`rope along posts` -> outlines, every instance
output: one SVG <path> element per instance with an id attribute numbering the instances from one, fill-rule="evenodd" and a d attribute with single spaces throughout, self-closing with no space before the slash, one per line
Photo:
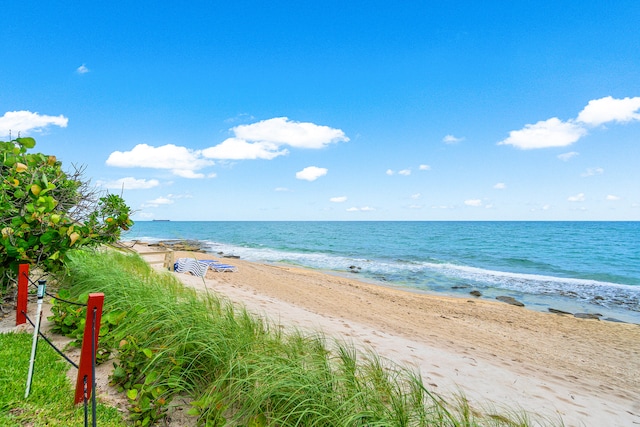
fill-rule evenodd
<path id="1" fill-rule="evenodd" d="M 73 366 L 78 369 L 74 401 L 75 405 L 83 401 L 85 408 L 85 426 L 88 425 L 87 406 L 90 397 L 92 400 L 92 417 L 93 425 L 96 426 L 95 373 L 96 358 L 104 300 L 104 293 L 89 293 L 87 304 L 83 304 L 66 300 L 50 294 L 45 291 L 46 284 L 44 280 L 40 280 L 37 286 L 29 277 L 29 264 L 21 264 L 19 269 L 16 325 L 28 322 L 34 327 L 34 337 L 25 397 L 28 398 L 35 362 L 38 335 L 42 337 L 54 350 Z M 42 301 L 45 294 L 51 298 L 71 304 L 87 307 L 80 359 L 78 366 L 52 343 L 39 329 L 40 319 L 42 311 Z M 27 316 L 28 283 L 38 287 L 38 306 L 36 322 L 35 323 Z"/>

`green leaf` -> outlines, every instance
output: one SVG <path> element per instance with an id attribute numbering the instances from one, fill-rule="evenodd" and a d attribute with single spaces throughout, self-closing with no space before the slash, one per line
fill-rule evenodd
<path id="1" fill-rule="evenodd" d="M 132 400 L 136 400 L 138 395 L 138 390 L 136 389 L 131 389 L 127 391 L 127 397 Z"/>
<path id="2" fill-rule="evenodd" d="M 143 348 L 142 351 L 148 358 L 152 358 L 153 354 L 151 350 L 147 348 Z"/>
<path id="3" fill-rule="evenodd" d="M 17 143 L 24 147 L 28 149 L 31 149 L 35 147 L 36 143 L 35 139 L 30 137 L 20 137 L 15 140 Z"/>
<path id="4" fill-rule="evenodd" d="M 195 407 L 193 407 L 187 411 L 186 414 L 192 416 L 199 416 L 201 412 L 199 408 Z"/>

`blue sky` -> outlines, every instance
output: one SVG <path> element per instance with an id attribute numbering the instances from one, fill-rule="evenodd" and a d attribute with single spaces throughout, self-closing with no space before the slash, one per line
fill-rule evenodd
<path id="1" fill-rule="evenodd" d="M 57 155 L 65 165 L 84 165 L 93 184 L 122 195 L 136 212 L 133 219 L 212 220 L 640 220 L 640 1 L 597 2 L 593 1 L 516 2 L 496 1 L 319 2 L 245 1 L 223 2 L 20 2 L 3 4 L 3 28 L 0 40 L 0 138 L 7 140 L 9 132 L 36 137 L 38 151 Z"/>

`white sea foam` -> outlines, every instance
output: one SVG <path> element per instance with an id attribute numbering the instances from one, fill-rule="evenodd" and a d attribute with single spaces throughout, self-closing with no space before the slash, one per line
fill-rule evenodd
<path id="1" fill-rule="evenodd" d="M 338 256 L 317 252 L 306 253 L 282 251 L 270 248 L 252 248 L 209 242 L 209 251 L 237 255 L 247 260 L 276 263 L 285 262 L 313 268 L 338 271 L 348 271 L 351 265 L 361 267 L 361 272 L 367 277 L 383 279 L 422 289 L 428 284 L 441 283 L 440 289 L 462 281 L 468 281 L 476 288 L 499 288 L 524 294 L 558 296 L 584 301 L 606 307 L 622 307 L 634 311 L 640 311 L 640 287 L 636 286 L 592 280 L 490 270 L 468 266 L 445 263 L 369 260 L 363 258 Z"/>

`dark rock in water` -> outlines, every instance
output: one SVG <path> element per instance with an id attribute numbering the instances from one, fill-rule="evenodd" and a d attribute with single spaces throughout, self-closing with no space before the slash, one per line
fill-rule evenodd
<path id="1" fill-rule="evenodd" d="M 469 288 L 469 286 L 467 285 L 454 285 L 456 286 L 452 286 L 451 289 L 462 289 Z"/>
<path id="2" fill-rule="evenodd" d="M 496 299 L 502 302 L 516 306 L 520 307 L 524 307 L 523 303 L 511 297 L 507 296 L 497 296 Z"/>
<path id="3" fill-rule="evenodd" d="M 602 316 L 601 314 L 581 313 L 576 313 L 575 312 L 574 317 L 582 319 L 599 320 Z"/>
<path id="4" fill-rule="evenodd" d="M 224 258 L 238 259 L 241 257 L 237 255 L 229 255 L 225 254 L 221 256 Z"/>
<path id="5" fill-rule="evenodd" d="M 548 308 L 548 311 L 552 313 L 557 314 L 572 315 L 572 313 L 556 309 L 550 308 Z"/>
<path id="6" fill-rule="evenodd" d="M 353 273 L 359 273 L 361 271 L 361 267 L 353 265 L 351 265 L 350 267 L 349 265 L 349 270 Z"/>
<path id="7" fill-rule="evenodd" d="M 629 323 L 615 318 L 611 318 L 609 317 L 607 318 L 601 319 L 603 320 L 611 322 L 622 323 Z"/>
<path id="8" fill-rule="evenodd" d="M 470 292 L 470 295 L 477 297 L 483 296 L 481 292 L 477 290 L 474 290 Z"/>
<path id="9" fill-rule="evenodd" d="M 169 240 L 165 241 L 161 241 L 157 243 L 148 245 L 151 246 L 156 246 L 178 251 L 204 252 L 205 252 L 203 243 L 199 241 L 195 240 Z"/>
<path id="10" fill-rule="evenodd" d="M 605 299 L 604 297 L 598 295 L 594 297 L 593 300 L 597 301 L 601 301 Z"/>

